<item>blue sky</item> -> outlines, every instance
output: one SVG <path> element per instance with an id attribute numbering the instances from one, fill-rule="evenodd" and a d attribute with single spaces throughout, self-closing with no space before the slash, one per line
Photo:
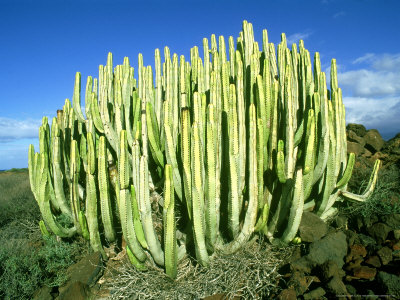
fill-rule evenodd
<path id="1" fill-rule="evenodd" d="M 202 37 L 209 38 L 212 34 L 237 37 L 244 19 L 253 24 L 256 39 L 261 44 L 262 29 L 267 28 L 270 42 L 278 43 L 282 32 L 286 33 L 289 43 L 303 39 L 306 47 L 311 53 L 320 52 L 323 70 L 328 71 L 331 58 L 337 58 L 340 85 L 343 90 L 347 122 L 363 123 L 368 129 L 377 128 L 385 139 L 393 137 L 400 129 L 400 1 L 366 0 L 275 1 L 271 0 L 258 1 L 250 0 L 208 1 L 152 1 L 88 0 L 74 1 L 62 0 L 42 1 L 0 0 L 0 55 L 1 59 L 0 86 L 0 170 L 16 167 L 27 167 L 28 144 L 33 143 L 38 149 L 38 129 L 42 116 L 54 117 L 57 109 L 61 109 L 66 98 L 72 98 L 75 71 L 81 71 L 84 83 L 88 75 L 97 76 L 99 64 L 105 64 L 107 53 L 113 51 L 115 64 L 121 64 L 124 56 L 129 56 L 132 65 L 136 68 L 138 52 L 144 54 L 144 64 L 154 64 L 154 49 L 168 46 L 172 52 L 189 58 L 190 48 L 196 45 L 202 47 Z"/>

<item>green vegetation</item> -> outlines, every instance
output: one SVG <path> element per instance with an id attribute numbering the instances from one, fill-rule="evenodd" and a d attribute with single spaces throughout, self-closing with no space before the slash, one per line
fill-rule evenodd
<path id="1" fill-rule="evenodd" d="M 151 66 L 144 66 L 141 53 L 136 72 L 126 56 L 122 64 L 114 67 L 112 53 L 108 54 L 107 65 L 100 65 L 98 78 L 88 77 L 86 87 L 81 96 L 81 73 L 76 74 L 72 103 L 68 100 L 49 126 L 48 117 L 43 118 L 39 133 L 40 152 L 35 152 L 32 144 L 29 149 L 29 174 L 32 191 L 39 205 L 42 217 L 47 228 L 59 237 L 68 239 L 77 234 L 89 238 L 92 249 L 106 256 L 103 246 L 120 238 L 120 227 L 132 263 L 139 269 L 156 265 L 164 268 L 171 278 L 177 277 L 179 263 L 188 253 L 206 267 L 215 256 L 232 254 L 244 247 L 256 232 L 267 237 L 274 244 L 289 244 L 296 236 L 303 210 L 312 209 L 325 220 L 337 212 L 335 205 L 341 197 L 364 202 L 374 190 L 380 163 L 377 159 L 366 190 L 360 195 L 346 191 L 355 160 L 354 154 L 347 155 L 345 111 L 337 78 L 336 60 L 332 58 L 329 91 L 318 53 L 314 56 L 314 64 L 302 40 L 289 49 L 284 33 L 278 46 L 268 42 L 267 30 L 263 31 L 262 46 L 255 42 L 252 25 L 245 21 L 236 41 L 230 36 L 227 47 L 223 36 L 203 40 L 203 60 L 197 47 L 191 49 L 189 61 L 165 48 L 163 62 L 158 48 L 155 52 L 155 73 Z M 73 221 L 70 226 L 60 223 L 64 216 Z M 85 95 L 85 112 L 81 108 L 81 97 Z"/>
<path id="2" fill-rule="evenodd" d="M 371 196 L 365 202 L 345 203 L 344 207 L 346 212 L 347 212 L 351 215 L 361 215 L 365 217 L 369 217 L 372 215 L 387 215 L 395 213 L 400 214 L 400 171 L 398 167 L 394 165 L 381 170 L 379 176 L 375 189 Z M 349 183 L 350 188 L 356 191 L 364 189 L 368 183 L 362 178 L 371 169 L 365 168 L 363 169 L 356 170 L 354 178 Z"/>
<path id="3" fill-rule="evenodd" d="M 76 241 L 58 241 L 54 235 L 43 240 L 38 224 L 40 219 L 40 212 L 30 189 L 27 169 L 14 171 L 10 170 L 0 173 L 0 269 L 0 299 L 29 299 L 38 288 L 44 285 L 53 286 L 58 286 L 66 281 L 66 269 L 72 264 L 85 252 L 82 244 Z"/>

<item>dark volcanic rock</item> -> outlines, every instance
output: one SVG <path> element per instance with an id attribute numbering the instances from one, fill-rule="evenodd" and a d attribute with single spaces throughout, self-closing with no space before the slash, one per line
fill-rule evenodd
<path id="1" fill-rule="evenodd" d="M 327 284 L 327 289 L 333 294 L 337 297 L 342 297 L 349 294 L 347 290 L 345 285 L 341 279 L 337 277 L 333 277 Z"/>
<path id="2" fill-rule="evenodd" d="M 367 228 L 367 232 L 368 232 L 370 236 L 376 240 L 378 244 L 382 244 L 386 239 L 391 229 L 390 227 L 383 223 L 376 223 Z"/>
<path id="3" fill-rule="evenodd" d="M 353 269 L 353 275 L 356 277 L 364 279 L 370 279 L 374 278 L 376 274 L 376 270 L 375 268 L 371 268 L 367 266 L 360 266 L 358 267 Z"/>
<path id="4" fill-rule="evenodd" d="M 342 232 L 334 232 L 327 235 L 322 239 L 312 243 L 310 246 L 309 253 L 306 258 L 315 265 L 320 265 L 330 260 L 334 261 L 340 268 L 345 264 L 343 259 L 347 253 L 347 248 L 346 235 Z"/>
<path id="5" fill-rule="evenodd" d="M 346 128 L 349 132 L 350 130 L 353 131 L 357 136 L 362 137 L 367 133 L 367 132 L 366 128 L 363 125 L 359 124 L 349 123 Z"/>
<path id="6" fill-rule="evenodd" d="M 364 148 L 361 144 L 354 142 L 348 141 L 347 144 L 347 152 L 350 153 L 355 153 L 356 156 L 359 156 L 364 153 Z"/>
<path id="7" fill-rule="evenodd" d="M 326 294 L 325 290 L 321 287 L 319 287 L 303 295 L 303 297 L 305 300 L 318 299 L 322 299 L 322 297 Z"/>
<path id="8" fill-rule="evenodd" d="M 78 281 L 75 281 L 68 284 L 68 288 L 66 289 L 61 293 L 60 294 L 58 298 L 60 300 L 87 300 L 89 293 L 89 289 L 88 285 Z"/>
<path id="9" fill-rule="evenodd" d="M 400 229 L 400 214 L 389 214 L 391 215 L 386 215 L 382 216 L 382 221 L 392 229 L 397 230 L 395 229 Z"/>
<path id="10" fill-rule="evenodd" d="M 400 277 L 393 274 L 388 273 L 381 271 L 379 271 L 377 276 L 378 282 L 384 289 L 385 291 L 388 295 L 392 295 L 396 297 L 400 297 Z"/>
<path id="11" fill-rule="evenodd" d="M 338 266 L 336 262 L 332 260 L 330 260 L 325 263 L 321 265 L 321 274 L 323 279 L 326 280 L 336 276 L 337 277 L 342 278 L 344 275 L 345 277 L 345 272 L 340 268 Z"/>
<path id="12" fill-rule="evenodd" d="M 297 298 L 296 293 L 294 289 L 290 288 L 291 289 L 286 289 L 282 290 L 282 292 L 278 295 L 278 299 L 283 300 L 296 300 Z"/>
<path id="13" fill-rule="evenodd" d="M 318 216 L 314 213 L 310 212 L 303 212 L 301 222 L 299 228 L 299 236 L 303 242 L 313 242 L 320 239 L 327 234 L 328 228 L 327 224 Z"/>
<path id="14" fill-rule="evenodd" d="M 365 147 L 373 153 L 377 152 L 381 150 L 385 144 L 385 142 L 379 133 L 376 129 L 371 129 L 367 131 L 367 132 L 363 137 L 366 143 Z"/>
<path id="15" fill-rule="evenodd" d="M 387 265 L 388 263 L 392 261 L 393 257 L 392 254 L 392 250 L 389 248 L 385 246 L 378 250 L 377 253 L 379 257 L 380 258 L 383 265 Z"/>
<path id="16" fill-rule="evenodd" d="M 47 286 L 43 286 L 43 287 L 36 291 L 34 295 L 33 296 L 33 300 L 52 300 L 53 298 L 53 296 L 51 294 L 52 290 L 53 289 Z"/>

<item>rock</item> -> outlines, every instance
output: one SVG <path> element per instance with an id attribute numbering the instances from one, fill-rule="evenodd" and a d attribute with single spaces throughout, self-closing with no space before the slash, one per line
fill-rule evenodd
<path id="1" fill-rule="evenodd" d="M 362 244 L 366 247 L 371 247 L 376 245 L 376 241 L 371 237 L 363 234 L 358 234 L 358 236 Z"/>
<path id="2" fill-rule="evenodd" d="M 52 290 L 53 289 L 47 286 L 44 286 L 42 287 L 34 293 L 33 298 L 33 300 L 52 300 L 53 298 L 53 296 L 51 294 Z"/>
<path id="3" fill-rule="evenodd" d="M 379 257 L 375 255 L 370 257 L 364 262 L 366 263 L 376 268 L 377 268 L 381 267 L 381 263 Z"/>
<path id="4" fill-rule="evenodd" d="M 94 285 L 101 276 L 103 271 L 102 267 L 103 263 L 102 258 L 100 252 L 96 252 L 84 257 L 77 263 L 71 266 L 67 269 L 67 273 L 69 278 L 68 282 L 62 286 L 59 287 L 59 291 L 60 295 L 66 293 L 71 287 L 71 286 L 77 282 L 82 283 L 82 286 L 73 286 L 76 291 L 83 288 L 86 290 L 90 287 Z M 76 299 L 74 298 L 64 298 L 67 299 Z"/>
<path id="5" fill-rule="evenodd" d="M 347 143 L 347 152 L 349 153 L 353 153 L 357 156 L 359 156 L 364 153 L 364 148 L 361 144 L 349 141 Z"/>
<path id="6" fill-rule="evenodd" d="M 278 299 L 283 300 L 296 300 L 297 298 L 296 293 L 294 289 L 290 288 L 291 289 L 286 289 L 282 290 L 280 294 L 278 295 Z"/>
<path id="7" fill-rule="evenodd" d="M 395 156 L 396 155 L 400 155 L 400 133 L 398 133 L 395 137 L 387 141 L 383 150 L 385 153 L 389 153 Z"/>
<path id="8" fill-rule="evenodd" d="M 371 215 L 363 217 L 362 218 L 363 223 L 366 228 L 367 228 L 378 222 L 379 222 L 379 217 L 375 214 L 371 214 Z"/>
<path id="9" fill-rule="evenodd" d="M 62 292 L 60 292 L 58 299 L 59 300 L 72 300 L 70 299 L 79 300 L 85 300 L 88 298 L 89 294 L 89 289 L 88 285 L 78 281 L 74 281 L 67 284 L 68 287 Z"/>
<path id="10" fill-rule="evenodd" d="M 365 257 L 367 253 L 367 252 L 364 246 L 360 244 L 355 244 L 348 247 L 350 248 L 350 252 L 346 257 L 346 262 L 349 262 L 360 257 Z"/>
<path id="11" fill-rule="evenodd" d="M 348 219 L 347 217 L 342 215 L 338 215 L 335 219 L 335 227 L 338 228 L 343 229 L 347 229 L 348 223 Z"/>
<path id="12" fill-rule="evenodd" d="M 101 277 L 103 269 L 102 267 L 103 263 L 102 258 L 100 252 L 95 252 L 83 258 L 77 263 L 68 268 L 67 272 L 70 276 L 70 281 L 78 281 L 91 286 L 95 284 L 97 280 Z"/>
<path id="13" fill-rule="evenodd" d="M 305 275 L 304 277 L 304 273 L 296 271 L 296 272 L 293 273 L 288 283 L 288 285 L 289 287 L 294 289 L 296 293 L 296 295 L 301 295 L 305 293 L 308 288 L 309 284 L 308 279 Z"/>
<path id="14" fill-rule="evenodd" d="M 347 266 L 346 265 L 346 270 L 349 271 L 350 271 L 361 266 L 361 264 L 363 261 L 364 260 L 360 257 L 358 258 L 353 261 L 349 262 Z"/>
<path id="15" fill-rule="evenodd" d="M 326 294 L 325 290 L 321 287 L 319 287 L 311 291 L 310 292 L 303 295 L 304 300 L 319 299 L 320 299 Z"/>
<path id="16" fill-rule="evenodd" d="M 291 255 L 288 259 L 288 263 L 291 263 L 301 258 L 302 257 L 301 252 L 301 251 L 300 247 L 296 247 L 293 251 Z"/>
<path id="17" fill-rule="evenodd" d="M 363 137 L 367 132 L 366 128 L 363 125 L 359 124 L 350 123 L 346 126 L 346 130 L 349 131 L 351 130 L 352 131 L 358 136 L 361 137 Z"/>
<path id="18" fill-rule="evenodd" d="M 361 279 L 372 279 L 374 278 L 376 274 L 376 270 L 375 268 L 371 268 L 367 266 L 359 266 L 361 267 L 354 268 L 353 271 L 353 275 Z"/>
<path id="19" fill-rule="evenodd" d="M 367 131 L 367 132 L 363 137 L 366 143 L 365 147 L 373 153 L 377 152 L 381 150 L 385 144 L 385 142 L 379 133 L 376 129 L 371 129 Z"/>
<path id="20" fill-rule="evenodd" d="M 347 133 L 347 141 L 355 143 L 360 144 L 361 147 L 364 147 L 366 143 L 364 139 L 356 134 L 354 131 L 350 130 L 348 130 Z"/>
<path id="21" fill-rule="evenodd" d="M 328 260 L 328 261 L 321 265 L 321 274 L 324 280 L 327 280 L 335 276 L 341 278 L 344 276 L 345 276 L 345 272 L 340 268 L 338 266 L 336 262 L 332 260 Z"/>
<path id="22" fill-rule="evenodd" d="M 394 237 L 396 240 L 400 240 L 400 229 L 397 229 L 393 231 L 394 235 Z"/>
<path id="23" fill-rule="evenodd" d="M 347 241 L 348 245 L 352 245 L 356 243 L 358 244 L 361 243 L 360 239 L 357 233 L 351 230 L 345 230 L 343 231 L 347 238 Z"/>
<path id="24" fill-rule="evenodd" d="M 400 277 L 393 274 L 388 273 L 381 271 L 379 271 L 377 276 L 377 280 L 380 285 L 384 288 L 386 294 L 391 295 L 395 297 L 400 297 Z"/>
<path id="25" fill-rule="evenodd" d="M 290 268 L 293 272 L 295 271 L 299 271 L 305 273 L 311 273 L 311 270 L 313 266 L 313 264 L 309 259 L 308 261 L 307 256 L 304 256 L 290 263 Z"/>
<path id="26" fill-rule="evenodd" d="M 301 222 L 299 226 L 299 236 L 303 242 L 313 242 L 322 238 L 328 232 L 328 228 L 325 222 L 321 220 L 321 218 L 314 213 L 305 211 L 307 212 L 303 212 Z"/>
<path id="27" fill-rule="evenodd" d="M 333 277 L 327 284 L 326 286 L 329 292 L 330 292 L 336 296 L 337 297 L 343 297 L 348 295 L 349 294 L 347 290 L 345 285 L 341 279 L 337 277 Z"/>
<path id="28" fill-rule="evenodd" d="M 392 248 L 394 251 L 399 250 L 400 250 L 400 241 L 398 242 L 393 244 L 392 247 Z"/>
<path id="29" fill-rule="evenodd" d="M 388 247 L 385 246 L 378 250 L 377 253 L 380 259 L 381 259 L 382 265 L 386 265 L 390 262 L 391 262 L 393 258 L 392 254 L 392 250 Z"/>
<path id="30" fill-rule="evenodd" d="M 378 244 L 382 244 L 386 239 L 391 229 L 390 227 L 383 223 L 376 223 L 367 228 L 367 232 L 368 232 L 370 236 L 376 240 Z"/>
<path id="31" fill-rule="evenodd" d="M 344 258 L 347 252 L 347 246 L 346 237 L 343 232 L 339 231 L 327 235 L 320 240 L 313 242 L 310 246 L 309 253 L 306 258 L 314 265 L 321 265 L 330 260 L 334 260 L 340 269 L 344 264 L 343 258 Z"/>
<path id="32" fill-rule="evenodd" d="M 349 284 L 347 284 L 345 285 L 347 290 L 350 295 L 357 295 L 358 293 L 356 289 L 356 288 Z"/>
<path id="33" fill-rule="evenodd" d="M 386 215 L 382 216 L 382 222 L 383 222 L 392 229 L 395 230 L 400 230 L 400 214 L 389 214 L 391 215 Z"/>

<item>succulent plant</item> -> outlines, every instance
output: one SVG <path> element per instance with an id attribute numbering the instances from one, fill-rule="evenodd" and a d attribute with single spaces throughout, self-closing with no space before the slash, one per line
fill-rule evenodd
<path id="1" fill-rule="evenodd" d="M 254 39 L 252 25 L 245 21 L 235 45 L 233 37 L 228 38 L 228 59 L 224 37 L 212 35 L 210 41 L 203 39 L 203 60 L 197 47 L 191 49 L 189 62 L 165 48 L 162 64 L 159 49 L 155 50 L 155 75 L 151 66 L 145 66 L 140 53 L 136 79 L 128 58 L 114 68 L 111 52 L 105 66 L 100 65 L 98 78 L 88 77 L 85 92 L 85 110 L 81 108 L 81 74 L 76 74 L 72 103 L 67 99 L 50 126 L 45 116 L 39 130 L 40 152 L 36 154 L 32 145 L 29 149 L 29 170 L 31 186 L 46 225 L 55 234 L 64 238 L 79 234 L 89 239 L 93 250 L 99 251 L 106 257 L 103 246 L 122 237 L 126 242 L 126 250 L 132 264 L 141 270 L 151 263 L 163 266 L 170 277 L 176 278 L 178 261 L 192 250 L 198 262 L 206 267 L 213 255 L 233 253 L 245 245 L 254 234 L 266 235 L 272 243 L 287 244 L 295 239 L 304 210 L 313 210 L 324 220 L 336 212 L 335 203 L 344 199 L 363 201 L 370 195 L 376 182 L 380 161 L 376 162 L 368 187 L 363 195 L 354 195 L 346 190 L 355 160 L 354 154 L 347 155 L 344 106 L 337 78 L 336 61 L 332 59 L 330 91 L 327 89 L 325 73 L 321 71 L 319 53 L 314 54 L 314 66 L 302 40 L 289 49 L 284 33 L 276 50 L 274 44 L 268 42 L 267 30 L 263 31 L 262 50 Z M 70 217 L 73 225 L 67 229 L 58 220 L 62 214 Z"/>

